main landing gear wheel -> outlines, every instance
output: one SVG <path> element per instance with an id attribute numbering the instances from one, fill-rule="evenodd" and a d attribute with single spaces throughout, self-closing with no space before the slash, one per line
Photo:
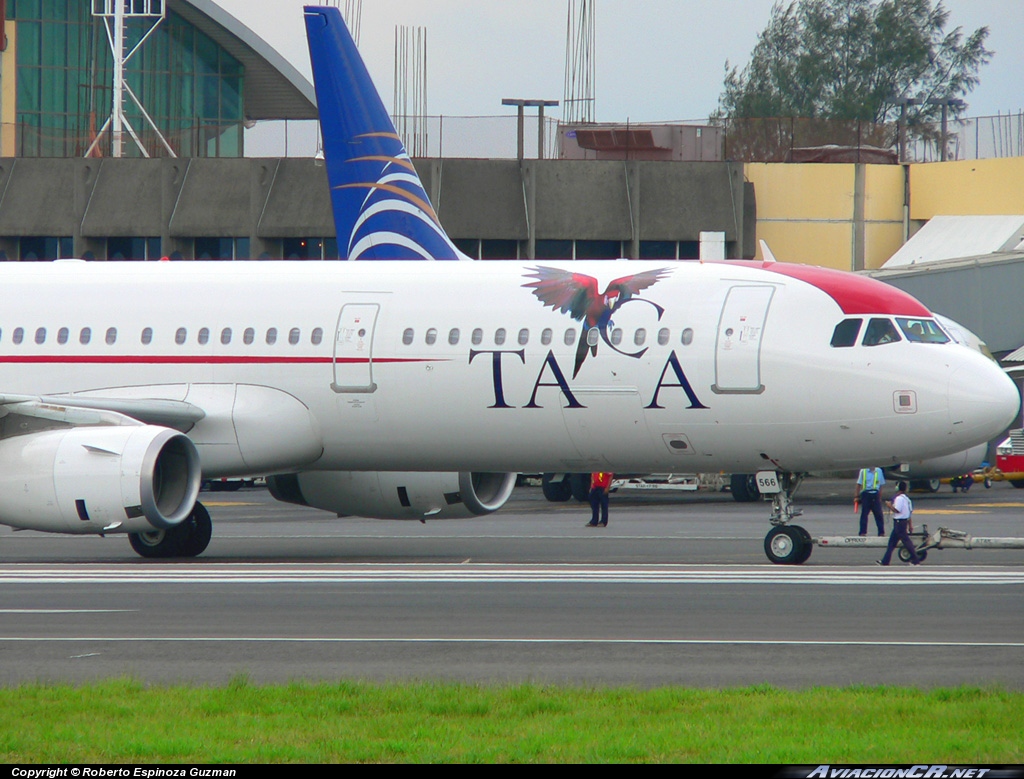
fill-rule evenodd
<path id="1" fill-rule="evenodd" d="M 195 557 L 205 551 L 212 536 L 212 522 L 208 512 L 201 503 L 196 503 L 189 517 L 180 524 L 172 528 L 141 533 L 129 534 L 129 541 L 134 551 L 141 556 L 150 558 Z"/>
<path id="2" fill-rule="evenodd" d="M 556 475 L 551 473 L 544 473 L 542 476 L 542 491 L 545 498 L 550 502 L 564 502 L 569 500 L 572 496 L 572 488 L 568 478 L 564 478 L 558 482 L 551 479 Z"/>
<path id="3" fill-rule="evenodd" d="M 586 503 L 589 501 L 590 486 L 590 474 L 583 474 L 573 473 L 566 477 L 570 485 L 572 496 L 577 502 Z"/>
<path id="4" fill-rule="evenodd" d="M 757 487 L 755 474 L 732 474 L 730 478 L 730 491 L 735 501 L 740 502 L 753 502 L 758 501 L 762 498 Z"/>
<path id="5" fill-rule="evenodd" d="M 794 565 L 801 564 L 808 559 L 813 548 L 812 540 L 808 532 L 803 527 L 792 525 L 781 525 L 772 528 L 767 535 L 764 542 L 765 553 L 770 561 L 775 564 L 786 565 Z"/>

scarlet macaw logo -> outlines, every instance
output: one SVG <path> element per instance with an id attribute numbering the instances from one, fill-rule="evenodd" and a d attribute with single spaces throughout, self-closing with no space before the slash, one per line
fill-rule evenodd
<path id="1" fill-rule="evenodd" d="M 549 267 L 539 266 L 531 269 L 527 276 L 537 279 L 521 286 L 531 289 L 543 305 L 567 314 L 573 319 L 582 323 L 582 331 L 578 343 L 573 378 L 577 375 L 589 352 L 596 357 L 598 345 L 596 339 L 590 344 L 590 331 L 595 330 L 610 348 L 624 355 L 639 358 L 646 352 L 646 348 L 634 353 L 627 353 L 617 348 L 610 339 L 608 330 L 613 324 L 612 315 L 629 301 L 645 302 L 655 307 L 659 321 L 665 309 L 651 301 L 637 297 L 638 293 L 671 274 L 671 269 L 663 268 L 616 279 L 609 284 L 603 293 L 598 294 L 598 280 L 590 276 Z"/>

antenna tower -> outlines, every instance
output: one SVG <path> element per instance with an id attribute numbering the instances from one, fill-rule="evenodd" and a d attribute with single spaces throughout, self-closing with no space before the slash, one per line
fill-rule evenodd
<path id="1" fill-rule="evenodd" d="M 565 78 L 563 100 L 563 123 L 592 123 L 595 116 L 595 67 L 594 52 L 596 37 L 595 12 L 595 0 L 568 0 Z"/>
<path id="2" fill-rule="evenodd" d="M 414 157 L 427 156 L 427 94 L 426 90 L 427 72 L 427 31 L 425 27 L 396 26 L 395 49 L 395 76 L 393 110 L 392 114 L 398 131 L 409 154 Z"/>
<path id="3" fill-rule="evenodd" d="M 351 35 L 358 47 L 360 35 L 362 8 L 362 0 L 330 0 L 329 5 L 336 7 L 342 10 L 343 17 Z"/>
<path id="4" fill-rule="evenodd" d="M 177 156 L 163 135 L 130 87 L 125 77 L 125 67 L 166 16 L 165 0 L 92 0 L 91 16 L 103 19 L 113 58 L 112 108 L 111 113 L 84 156 L 92 156 L 104 134 L 109 130 L 111 134 L 113 158 L 124 157 L 125 131 L 130 136 L 143 156 L 149 159 L 150 155 L 126 116 L 124 110 L 126 96 L 136 105 L 144 120 L 152 129 L 171 157 Z M 125 25 L 129 19 L 146 21 L 149 25 L 135 46 L 126 52 L 127 45 Z"/>

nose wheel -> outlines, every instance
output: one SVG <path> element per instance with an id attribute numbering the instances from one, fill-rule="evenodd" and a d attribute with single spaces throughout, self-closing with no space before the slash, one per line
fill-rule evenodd
<path id="1" fill-rule="evenodd" d="M 796 565 L 804 563 L 810 556 L 813 547 L 813 543 L 810 535 L 803 527 L 795 525 L 781 525 L 772 528 L 766 536 L 764 543 L 765 552 L 769 560 L 774 564 L 787 565 Z"/>

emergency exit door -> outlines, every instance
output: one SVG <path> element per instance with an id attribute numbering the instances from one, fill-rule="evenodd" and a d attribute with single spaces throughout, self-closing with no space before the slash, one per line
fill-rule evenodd
<path id="1" fill-rule="evenodd" d="M 734 286 L 728 292 L 721 315 L 716 340 L 716 382 L 712 388 L 715 393 L 745 393 L 758 394 L 764 391 L 760 373 L 760 359 L 763 334 L 767 315 L 775 287 L 766 286 Z"/>
<path id="2" fill-rule="evenodd" d="M 373 349 L 375 330 L 380 311 L 380 305 L 376 303 L 350 303 L 344 305 L 340 312 L 335 337 L 333 359 L 333 380 L 331 386 L 336 393 L 374 393 L 377 388 L 373 372 Z"/>

